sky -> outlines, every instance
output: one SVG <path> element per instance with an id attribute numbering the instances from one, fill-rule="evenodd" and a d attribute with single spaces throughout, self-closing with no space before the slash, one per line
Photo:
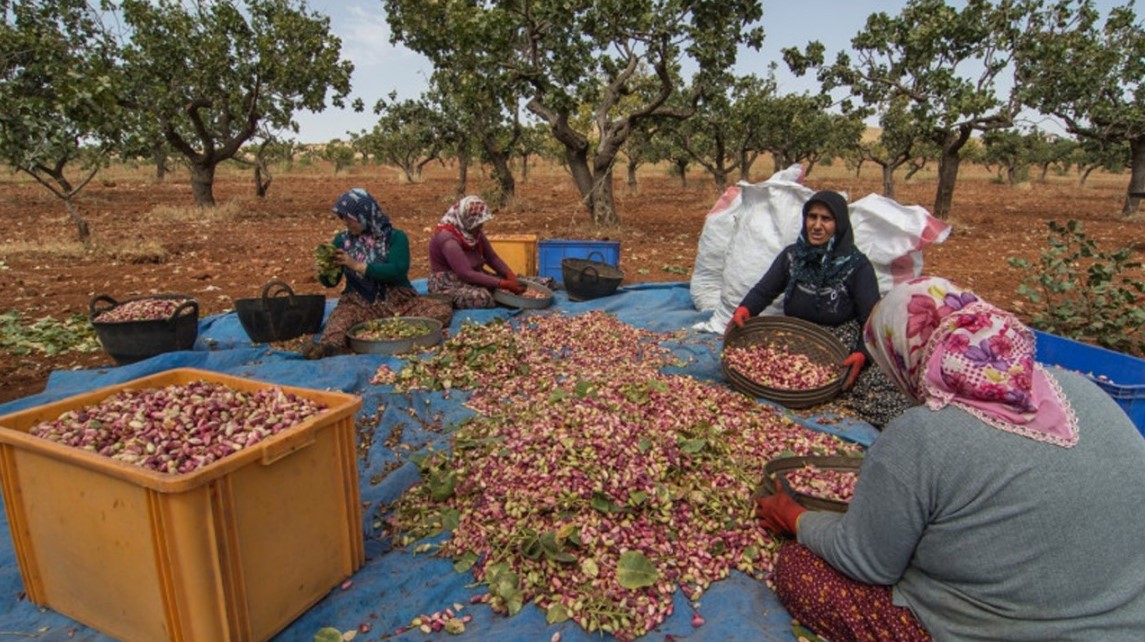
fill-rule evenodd
<path id="1" fill-rule="evenodd" d="M 301 112 L 295 115 L 300 127 L 298 138 L 303 143 L 326 142 L 335 138 L 346 140 L 349 132 L 369 131 L 378 118 L 371 109 L 378 100 L 395 91 L 399 100 L 417 98 L 427 89 L 432 66 L 424 56 L 402 46 L 390 45 L 390 34 L 381 0 L 310 0 L 307 4 L 314 11 L 331 17 L 331 30 L 342 40 L 342 57 L 353 62 L 352 93 L 346 104 L 360 97 L 367 108 L 361 113 L 329 106 L 321 113 Z M 811 40 L 818 40 L 826 46 L 826 60 L 832 60 L 838 51 L 849 48 L 850 41 L 864 26 L 867 16 L 878 11 L 896 14 L 907 4 L 906 0 L 801 0 L 784 2 L 764 2 L 762 24 L 765 32 L 764 46 L 758 51 L 742 48 L 735 71 L 743 76 L 750 73 L 765 77 L 770 62 L 777 62 L 776 77 L 780 94 L 815 92 L 819 87 L 812 74 L 799 78 L 791 74 L 782 60 L 781 49 L 794 46 L 802 49 Z M 1124 2 L 1098 1 L 1103 15 L 1112 7 Z M 965 2 L 950 2 L 956 7 Z"/>

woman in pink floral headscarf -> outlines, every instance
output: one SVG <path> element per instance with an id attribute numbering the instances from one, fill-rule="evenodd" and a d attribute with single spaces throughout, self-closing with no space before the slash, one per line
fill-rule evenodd
<path id="1" fill-rule="evenodd" d="M 918 404 L 887 424 L 867 454 L 847 513 L 807 512 L 782 491 L 760 501 L 758 513 L 772 532 L 798 537 L 781 548 L 773 578 L 777 594 L 796 620 L 832 641 L 876 639 L 960 639 L 1023 640 L 1075 639 L 1138 640 L 1145 629 L 1145 441 L 1117 403 L 1080 373 L 1044 368 L 1035 361 L 1035 336 L 1017 318 L 944 279 L 925 277 L 895 286 L 874 309 L 865 328 L 865 345 L 880 368 Z"/>
<path id="2" fill-rule="evenodd" d="M 495 251 L 483 230 L 484 224 L 492 219 L 492 214 L 481 197 L 469 195 L 452 204 L 438 224 L 429 245 L 430 276 L 427 281 L 428 292 L 447 295 L 456 309 L 489 308 L 496 305 L 491 292 L 498 287 L 521 295 L 526 289 L 513 271 Z"/>

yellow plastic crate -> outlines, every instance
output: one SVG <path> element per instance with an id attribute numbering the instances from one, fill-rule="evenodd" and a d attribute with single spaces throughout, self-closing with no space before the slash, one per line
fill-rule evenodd
<path id="1" fill-rule="evenodd" d="M 73 409 L 92 405 L 125 388 L 154 388 L 205 380 L 252 392 L 273 384 L 183 367 L 0 417 L 0 481 L 15 551 L 29 600 L 125 641 L 263 641 L 284 628 L 364 564 L 364 542 L 355 448 L 354 416 L 362 401 L 354 395 L 283 386 L 283 390 L 326 404 L 326 411 L 264 441 L 185 475 L 159 473 L 26 434 L 35 425 Z"/>
<path id="2" fill-rule="evenodd" d="M 489 235 L 488 238 L 494 250 L 518 276 L 537 276 L 537 253 L 538 243 L 536 234 L 518 234 L 516 235 Z"/>

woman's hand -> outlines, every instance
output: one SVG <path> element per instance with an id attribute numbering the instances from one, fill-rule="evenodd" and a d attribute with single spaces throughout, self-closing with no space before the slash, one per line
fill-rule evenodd
<path id="1" fill-rule="evenodd" d="M 778 483 L 775 492 L 769 496 L 756 499 L 756 516 L 761 519 L 765 528 L 778 535 L 796 536 L 799 517 L 807 510 L 792 499 Z"/>
<path id="2" fill-rule="evenodd" d="M 367 267 L 365 263 L 352 258 L 343 250 L 335 250 L 334 259 L 334 264 L 345 268 L 354 273 L 364 275 Z"/>

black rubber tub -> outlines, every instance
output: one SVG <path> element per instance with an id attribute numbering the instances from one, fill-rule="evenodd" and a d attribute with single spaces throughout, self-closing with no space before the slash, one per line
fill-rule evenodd
<path id="1" fill-rule="evenodd" d="M 325 313 L 326 299 L 324 295 L 296 295 L 286 282 L 272 280 L 265 284 L 260 297 L 237 299 L 233 303 L 241 324 L 253 343 L 266 343 L 289 340 L 307 334 L 316 334 L 320 329 Z"/>
<path id="2" fill-rule="evenodd" d="M 132 363 L 168 352 L 192 349 L 197 338 L 198 330 L 199 308 L 197 301 L 188 295 L 172 294 L 151 295 L 119 301 L 106 294 L 98 294 L 89 303 L 89 319 L 105 351 L 120 365 Z M 160 319 L 117 321 L 99 321 L 100 316 L 124 305 L 152 300 L 175 303 L 171 314 Z"/>
<path id="3" fill-rule="evenodd" d="M 561 264 L 563 284 L 568 293 L 569 299 L 573 301 L 583 301 L 613 295 L 624 278 L 624 274 L 618 267 L 604 262 L 602 253 L 592 252 L 587 259 L 573 258 L 562 259 Z M 601 259 L 595 261 L 594 256 Z"/>

